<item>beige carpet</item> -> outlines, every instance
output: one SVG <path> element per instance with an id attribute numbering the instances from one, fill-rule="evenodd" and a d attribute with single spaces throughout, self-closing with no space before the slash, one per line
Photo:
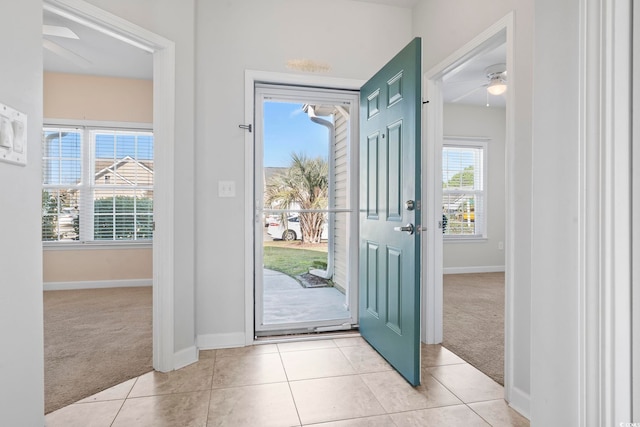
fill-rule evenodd
<path id="1" fill-rule="evenodd" d="M 460 274 L 444 275 L 444 302 L 443 313 L 444 317 L 443 346 L 456 354 L 503 386 L 504 382 L 504 273 L 475 273 L 473 274 Z"/>
<path id="2" fill-rule="evenodd" d="M 45 414 L 127 380 L 152 370 L 152 287 L 137 287 L 62 291 L 44 291 Z"/>

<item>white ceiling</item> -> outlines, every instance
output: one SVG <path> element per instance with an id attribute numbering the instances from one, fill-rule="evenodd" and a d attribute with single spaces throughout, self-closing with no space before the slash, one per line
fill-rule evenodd
<path id="1" fill-rule="evenodd" d="M 496 96 L 489 95 L 486 90 L 486 85 L 489 80 L 485 71 L 488 66 L 506 63 L 506 45 L 504 44 L 492 50 L 471 59 L 443 78 L 443 98 L 445 103 L 451 103 L 469 105 L 488 105 L 492 107 L 505 107 L 505 94 Z M 507 77 L 507 88 L 508 86 L 508 75 Z"/>
<path id="2" fill-rule="evenodd" d="M 356 0 L 354 1 L 359 1 L 373 3 L 384 4 L 394 6 L 409 8 L 411 8 L 417 4 L 418 0 Z"/>
<path id="3" fill-rule="evenodd" d="M 45 71 L 131 78 L 152 80 L 153 62 L 152 55 L 140 49 L 80 24 L 44 10 L 43 24 L 70 28 L 80 39 L 74 39 L 44 35 L 42 42 L 61 52 L 57 54 L 43 48 Z M 495 49 L 472 59 L 443 78 L 443 96 L 446 103 L 459 99 L 454 103 L 469 105 L 488 105 L 498 107 L 505 107 L 505 95 L 490 96 L 482 86 L 488 82 L 485 70 L 488 66 L 506 62 L 506 47 L 502 45 Z M 411 8 L 418 0 L 356 0 L 374 3 L 379 3 Z"/>
<path id="4" fill-rule="evenodd" d="M 153 59 L 152 54 L 78 23 L 44 10 L 43 19 L 43 24 L 70 28 L 80 39 L 74 39 L 55 36 L 43 35 L 43 44 L 59 52 L 55 53 L 48 48 L 43 48 L 44 71 L 58 72 L 142 79 L 152 79 L 153 71 Z"/>

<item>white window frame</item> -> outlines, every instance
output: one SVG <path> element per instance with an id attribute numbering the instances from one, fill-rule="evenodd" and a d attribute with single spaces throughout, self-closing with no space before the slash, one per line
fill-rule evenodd
<path id="1" fill-rule="evenodd" d="M 92 134 L 96 131 L 145 132 L 153 133 L 153 125 L 149 123 L 140 123 L 55 119 L 44 119 L 42 131 L 48 128 L 65 128 L 77 130 L 82 132 L 82 144 L 81 149 L 82 167 L 81 184 L 76 186 L 81 190 L 79 202 L 82 207 L 80 211 L 81 224 L 87 221 L 93 222 L 93 191 L 95 187 L 93 180 L 95 166 L 93 138 Z M 128 240 L 93 240 L 93 226 L 88 234 L 84 233 L 85 240 L 67 241 L 69 240 L 42 241 L 43 247 L 49 250 L 73 250 L 81 247 L 104 248 L 130 247 L 143 248 L 152 248 L 154 239 Z M 72 186 L 55 185 L 50 187 L 68 188 Z M 46 189 L 45 185 L 41 182 L 41 188 Z"/>
<path id="2" fill-rule="evenodd" d="M 487 229 L 489 210 L 488 172 L 489 156 L 488 149 L 489 145 L 486 138 L 460 137 L 444 137 L 442 147 L 439 176 L 442 177 L 443 159 L 444 150 L 451 147 L 477 149 L 481 150 L 482 154 L 482 163 L 481 180 L 482 190 L 474 190 L 473 192 L 482 196 L 482 211 L 480 215 L 474 213 L 474 223 L 476 234 L 470 235 L 455 235 L 443 233 L 443 239 L 445 243 L 460 242 L 482 242 L 488 240 L 488 234 Z M 459 192 L 457 191 L 450 191 L 443 188 L 440 202 L 442 205 L 442 200 L 447 193 Z"/>

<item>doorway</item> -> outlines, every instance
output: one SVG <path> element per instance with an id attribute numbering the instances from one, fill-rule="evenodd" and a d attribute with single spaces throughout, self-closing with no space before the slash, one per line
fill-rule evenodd
<path id="1" fill-rule="evenodd" d="M 506 42 L 467 60 L 454 71 L 443 76 L 443 131 L 442 148 L 439 152 L 442 178 L 443 292 L 443 345 L 490 377 L 500 385 L 504 385 L 504 341 L 505 197 L 505 178 L 506 92 L 510 86 L 506 70 Z"/>
<path id="2" fill-rule="evenodd" d="M 174 181 L 175 82 L 175 43 L 82 1 L 53 1 L 45 0 L 43 8 L 48 10 L 153 54 L 153 66 L 154 154 L 154 164 L 161 173 L 155 174 L 154 219 L 157 226 L 154 232 L 153 247 L 153 368 L 162 372 L 172 371 L 177 365 L 185 364 L 183 360 L 174 360 L 174 288 L 172 279 L 174 268 L 173 252 L 174 244 L 173 204 L 174 195 L 173 186 L 166 184 Z"/>
<path id="3" fill-rule="evenodd" d="M 509 159 L 512 136 L 513 110 L 509 107 L 514 100 L 513 89 L 507 84 L 514 78 L 512 65 L 513 49 L 512 36 L 513 16 L 508 15 L 427 73 L 425 77 L 428 95 L 431 106 L 427 113 L 427 119 L 434 125 L 428 130 L 426 163 L 429 173 L 426 179 L 427 195 L 431 194 L 428 204 L 427 223 L 436 224 L 428 233 L 427 242 L 437 249 L 425 258 L 428 274 L 425 281 L 426 295 L 424 310 L 426 319 L 423 339 L 428 343 L 439 343 L 443 341 L 444 297 L 443 273 L 473 273 L 496 272 L 504 276 L 504 309 L 499 313 L 504 319 L 504 382 L 505 397 L 509 402 L 511 395 L 511 330 L 512 317 L 511 306 L 513 280 L 511 267 L 513 246 L 510 240 L 512 236 L 513 218 L 509 213 L 513 211 L 510 179 L 513 175 Z M 488 158 L 499 156 L 503 170 L 504 190 L 493 191 L 487 187 L 484 217 L 485 225 L 495 216 L 504 218 L 498 228 L 485 227 L 475 222 L 481 222 L 483 212 L 475 210 L 481 207 L 468 203 L 457 212 L 444 212 L 443 187 L 443 151 L 447 137 L 451 137 L 453 145 L 488 145 Z M 492 144 L 494 137 L 485 130 L 475 131 L 468 129 L 456 131 L 466 124 L 446 125 L 447 121 L 452 118 L 449 106 L 471 95 L 481 96 L 479 110 L 496 104 L 496 98 L 487 93 L 487 88 L 493 84 L 493 77 L 502 77 L 503 71 L 508 77 L 502 112 L 501 136 L 504 146 L 494 150 Z M 490 56 L 502 47 L 502 60 L 483 65 L 483 81 L 477 87 L 450 97 L 446 107 L 445 87 L 448 81 L 453 83 L 464 68 L 483 56 Z M 478 255 L 478 259 L 460 264 L 452 263 L 452 257 L 461 256 L 464 246 L 480 246 L 488 241 L 497 258 L 493 261 L 479 259 L 487 254 Z M 472 236 L 462 237 L 446 237 L 446 227 L 458 225 L 458 232 L 475 229 Z M 503 198 L 503 208 L 487 208 L 497 198 Z M 452 214 L 457 224 L 447 224 Z M 466 108 L 455 105 L 452 110 Z M 445 256 L 449 269 L 445 270 Z M 494 65 L 502 64 L 499 71 Z M 450 207 L 457 210 L 454 202 Z"/>
<path id="4" fill-rule="evenodd" d="M 354 117 L 359 113 L 375 126 L 384 125 L 381 130 L 359 129 L 360 163 L 354 155 L 349 162 L 350 170 L 359 172 L 360 183 L 366 182 L 371 185 L 361 187 L 359 196 L 368 200 L 363 211 L 359 207 L 358 238 L 349 240 L 349 254 L 360 254 L 358 265 L 352 267 L 351 284 L 366 276 L 375 280 L 361 280 L 359 298 L 350 290 L 351 311 L 359 303 L 359 315 L 366 310 L 377 320 L 368 323 L 372 327 L 363 337 L 376 348 L 371 338 L 381 338 L 380 327 L 392 330 L 398 336 L 404 337 L 403 345 L 396 345 L 382 336 L 384 348 L 381 354 L 390 353 L 394 358 L 393 366 L 407 362 L 403 368 L 411 369 L 412 383 L 419 383 L 420 349 L 420 269 L 419 247 L 421 240 L 413 234 L 421 228 L 421 216 L 412 214 L 421 210 L 419 173 L 421 169 L 420 141 L 421 129 L 421 39 L 415 38 L 367 82 L 330 78 L 250 71 L 245 72 L 245 124 L 238 126 L 247 131 L 245 139 L 246 203 L 251 209 L 246 210 L 245 258 L 247 267 L 245 278 L 245 341 L 247 345 L 253 344 L 257 337 L 255 329 L 255 282 L 260 278 L 263 265 L 256 265 L 256 235 L 263 226 L 263 198 L 256 195 L 256 173 L 256 145 L 252 129 L 256 120 L 255 93 L 260 83 L 285 84 L 308 87 L 359 90 L 365 87 L 371 92 L 364 96 L 358 92 L 359 108 L 350 112 Z M 380 232 L 383 227 L 386 236 L 406 237 L 413 242 L 403 247 L 391 244 L 383 237 L 379 246 L 369 236 L 362 244 L 367 232 Z M 368 220 L 391 219 L 380 228 L 373 224 L 363 232 L 362 222 L 363 212 Z M 384 317 L 376 314 L 377 301 L 381 301 L 379 307 L 384 307 Z M 362 275 L 364 258 L 371 268 Z M 391 268 L 380 273 L 377 266 Z M 361 249 L 367 247 L 367 254 L 363 258 Z M 362 315 L 357 319 L 362 332 Z M 392 112 L 395 116 L 380 113 L 384 110 Z M 399 188 L 407 189 L 407 194 L 400 194 Z M 387 206 L 378 206 L 378 201 L 385 201 Z M 380 277 L 381 286 L 376 286 Z M 389 143 L 379 143 L 380 139 Z M 380 194 L 379 189 L 387 194 Z"/>
<path id="5" fill-rule="evenodd" d="M 352 268 L 354 256 L 350 244 L 357 232 L 356 209 L 353 170 L 350 166 L 357 147 L 352 143 L 357 127 L 357 94 L 351 91 L 308 88 L 269 84 L 257 84 L 255 88 L 255 193 L 255 336 L 352 329 L 357 323 L 357 291 L 353 279 L 355 272 Z"/>

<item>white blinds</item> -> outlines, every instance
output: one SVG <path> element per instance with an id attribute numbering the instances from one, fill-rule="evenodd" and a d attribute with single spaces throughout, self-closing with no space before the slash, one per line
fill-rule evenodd
<path id="1" fill-rule="evenodd" d="M 442 155 L 442 186 L 443 232 L 445 236 L 458 237 L 484 237 L 486 217 L 485 212 L 485 152 L 486 148 L 485 144 L 473 145 L 444 144 Z"/>
<path id="2" fill-rule="evenodd" d="M 42 231 L 43 241 L 139 240 L 152 238 L 153 220 L 153 182 L 154 170 L 152 133 L 112 129 L 60 128 L 45 127 L 43 131 L 43 160 Z"/>

